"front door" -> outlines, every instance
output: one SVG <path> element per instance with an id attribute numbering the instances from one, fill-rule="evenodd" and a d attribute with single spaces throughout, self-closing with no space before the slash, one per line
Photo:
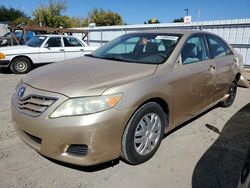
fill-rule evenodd
<path id="1" fill-rule="evenodd" d="M 85 54 L 84 49 L 83 43 L 82 45 L 76 38 L 72 37 L 63 37 L 63 40 L 65 48 L 65 59 L 70 59 L 74 58 L 79 57 Z"/>
<path id="2" fill-rule="evenodd" d="M 204 36 L 202 35 L 192 35 L 186 42 L 181 52 L 180 57 L 180 62 L 176 63 L 173 70 L 174 90 L 174 118 L 175 124 L 179 124 L 183 122 L 196 114 L 215 100 L 214 95 L 216 91 L 216 65 L 214 59 L 209 59 L 209 55 Z"/>
<path id="3" fill-rule="evenodd" d="M 43 63 L 49 63 L 61 61 L 65 60 L 65 55 L 64 48 L 62 44 L 62 40 L 61 37 L 49 37 L 49 38 L 45 44 L 40 48 L 40 62 Z"/>

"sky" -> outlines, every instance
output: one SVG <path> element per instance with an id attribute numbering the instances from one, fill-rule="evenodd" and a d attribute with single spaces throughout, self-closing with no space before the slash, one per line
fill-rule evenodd
<path id="1" fill-rule="evenodd" d="M 177 18 L 183 17 L 185 13 L 184 9 L 189 9 L 189 13 L 192 17 L 192 21 L 197 21 L 198 17 L 198 12 L 200 11 L 200 21 L 218 20 L 233 19 L 246 18 L 250 18 L 250 0 L 170 0 L 145 0 L 141 1 L 137 0 L 79 0 L 66 0 L 67 10 L 64 14 L 69 16 L 73 16 L 84 17 L 94 8 L 102 8 L 106 10 L 110 10 L 119 13 L 123 17 L 125 24 L 142 24 L 147 21 L 151 18 L 157 18 L 161 22 L 165 23 L 170 22 Z M 23 10 L 30 16 L 32 16 L 32 11 L 40 5 L 42 4 L 44 5 L 48 4 L 49 0 L 0 0 L 0 5 L 3 5 L 7 7 L 12 7 Z"/>

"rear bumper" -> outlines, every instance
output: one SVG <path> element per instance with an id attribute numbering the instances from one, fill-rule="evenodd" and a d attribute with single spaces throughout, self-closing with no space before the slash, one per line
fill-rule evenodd
<path id="1" fill-rule="evenodd" d="M 10 63 L 10 60 L 0 60 L 0 68 L 3 67 L 9 67 Z"/>
<path id="2" fill-rule="evenodd" d="M 242 87 L 249 88 L 250 86 L 248 80 L 242 75 L 241 75 L 237 85 Z"/>

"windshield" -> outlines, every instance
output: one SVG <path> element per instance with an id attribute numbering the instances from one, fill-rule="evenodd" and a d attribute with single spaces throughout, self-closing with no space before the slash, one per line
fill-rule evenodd
<path id="1" fill-rule="evenodd" d="M 45 40 L 47 38 L 44 36 L 35 36 L 25 44 L 28 46 L 33 47 L 41 47 L 41 46 Z"/>
<path id="2" fill-rule="evenodd" d="M 161 34 L 157 33 L 153 34 L 149 33 L 145 34 L 139 33 L 141 34 L 132 34 L 124 35 L 120 37 L 109 42 L 95 51 L 90 55 L 91 57 L 105 59 L 122 61 L 129 62 L 141 63 L 156 64 L 164 63 L 169 57 L 180 39 L 181 35 L 173 34 Z"/>

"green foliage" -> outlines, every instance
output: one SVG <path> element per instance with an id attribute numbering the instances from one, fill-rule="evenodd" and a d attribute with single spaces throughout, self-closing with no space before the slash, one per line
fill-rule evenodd
<path id="1" fill-rule="evenodd" d="M 32 21 L 30 18 L 25 17 L 21 17 L 19 18 L 18 18 L 10 23 L 11 26 L 26 25 L 34 25 L 33 19 Z"/>
<path id="2" fill-rule="evenodd" d="M 148 20 L 148 24 L 155 24 L 160 23 L 159 20 L 158 20 L 155 18 L 150 18 L 152 19 Z"/>
<path id="3" fill-rule="evenodd" d="M 54 27 L 68 27 L 69 25 L 69 17 L 67 16 L 62 15 L 62 13 L 66 11 L 66 5 L 65 1 L 56 1 L 50 0 L 48 6 L 41 5 L 36 9 L 32 12 L 34 18 L 34 22 L 39 25 L 42 24 L 43 26 Z"/>
<path id="4" fill-rule="evenodd" d="M 175 19 L 171 22 L 176 23 L 184 22 L 184 19 L 182 18 L 179 18 Z"/>
<path id="5" fill-rule="evenodd" d="M 85 18 L 84 18 L 82 26 L 88 26 L 90 22 L 91 23 L 96 23 L 96 26 L 108 26 L 117 25 L 121 25 L 123 24 L 123 20 L 121 16 L 118 13 L 110 11 L 110 10 L 99 9 L 95 8 L 93 11 L 89 12 L 87 17 Z"/>
<path id="6" fill-rule="evenodd" d="M 79 17 L 68 17 L 68 23 L 69 27 L 82 27 L 82 19 Z"/>
<path id="7" fill-rule="evenodd" d="M 62 27 L 66 28 L 71 27 L 81 27 L 82 25 L 82 20 L 78 17 L 70 17 L 62 14 L 67 10 L 65 9 L 67 9 L 65 1 L 56 1 L 50 0 L 48 6 L 41 5 L 36 9 L 34 10 L 32 14 L 33 14 L 35 24 L 40 25 L 51 27 Z"/>
<path id="8" fill-rule="evenodd" d="M 40 25 L 50 27 L 63 27 L 63 28 L 87 26 L 91 23 L 96 23 L 97 26 L 102 26 L 121 25 L 123 24 L 123 20 L 121 16 L 117 13 L 113 12 L 109 10 L 99 9 L 94 9 L 93 11 L 89 12 L 87 17 L 83 19 L 76 17 L 70 17 L 63 14 L 67 8 L 65 0 L 49 0 L 49 5 L 41 5 L 32 12 L 33 18 L 32 20 L 25 15 L 22 11 L 17 10 L 13 8 L 8 9 L 3 6 L 0 7 L 0 21 L 9 21 L 12 26 L 23 25 Z"/>
<path id="9" fill-rule="evenodd" d="M 83 19 L 82 24 L 83 27 L 88 27 L 91 22 L 90 18 L 87 17 Z"/>
<path id="10" fill-rule="evenodd" d="M 0 6 L 0 22 L 11 22 L 19 18 L 28 18 L 26 14 L 23 11 L 15 9 L 16 8 L 7 8 L 4 6 Z"/>

